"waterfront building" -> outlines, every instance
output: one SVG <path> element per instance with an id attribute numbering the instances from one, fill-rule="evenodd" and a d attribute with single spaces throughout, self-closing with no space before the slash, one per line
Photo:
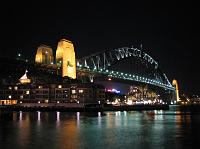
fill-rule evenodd
<path id="1" fill-rule="evenodd" d="M 45 64 L 50 65 L 48 64 L 53 64 L 54 62 L 54 60 L 52 48 L 46 45 L 43 44 L 41 45 L 37 48 L 37 52 L 35 57 L 35 61 L 36 63 Z"/>
<path id="2" fill-rule="evenodd" d="M 83 103 L 85 104 L 104 103 L 105 99 L 105 91 L 104 93 L 105 88 L 102 86 L 97 84 L 89 83 L 84 84 L 80 83 L 72 84 L 66 84 L 62 83 L 64 84 L 39 84 L 35 85 L 31 84 L 18 84 L 10 86 L 4 86 L 4 87 L 0 89 L 0 101 L 1 101 L 0 105 L 6 105 L 9 99 L 9 104 L 24 103 Z"/>

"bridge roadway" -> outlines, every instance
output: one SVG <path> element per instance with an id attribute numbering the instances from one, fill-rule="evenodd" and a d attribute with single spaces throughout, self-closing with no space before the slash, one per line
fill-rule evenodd
<path id="1" fill-rule="evenodd" d="M 81 66 L 77 66 L 77 70 L 81 72 L 91 73 L 90 74 L 90 75 L 94 75 L 99 74 L 104 75 L 108 77 L 120 79 L 133 81 L 149 84 L 157 86 L 168 90 L 175 91 L 175 89 L 171 84 L 167 84 L 167 85 L 159 81 L 160 80 L 151 79 L 144 77 L 132 74 L 120 72 L 115 71 L 103 70 L 104 69 L 96 70 L 92 69 L 94 70 L 92 70 L 80 67 Z"/>

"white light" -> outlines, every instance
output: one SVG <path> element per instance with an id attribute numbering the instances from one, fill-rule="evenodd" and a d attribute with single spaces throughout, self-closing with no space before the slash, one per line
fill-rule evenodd
<path id="1" fill-rule="evenodd" d="M 132 100 L 128 100 L 126 103 L 126 104 L 131 105 L 133 105 L 133 101 Z"/>
<path id="2" fill-rule="evenodd" d="M 81 89 L 80 88 L 79 93 L 83 93 L 83 90 Z"/>
<path id="3" fill-rule="evenodd" d="M 59 123 L 60 119 L 60 112 L 56 112 L 56 119 Z"/>
<path id="4" fill-rule="evenodd" d="M 76 90 L 71 90 L 73 95 L 74 94 L 76 93 Z"/>
<path id="5" fill-rule="evenodd" d="M 60 103 L 58 100 L 57 103 Z"/>
<path id="6" fill-rule="evenodd" d="M 10 95 L 7 97 L 10 99 L 13 97 Z"/>
<path id="7" fill-rule="evenodd" d="M 37 102 L 40 103 L 40 101 Z"/>
<path id="8" fill-rule="evenodd" d="M 26 92 L 27 95 L 31 93 L 30 92 L 28 89 Z"/>

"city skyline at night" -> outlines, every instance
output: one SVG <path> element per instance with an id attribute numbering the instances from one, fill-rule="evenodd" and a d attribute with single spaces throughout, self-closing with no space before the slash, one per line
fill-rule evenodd
<path id="1" fill-rule="evenodd" d="M 180 88 L 180 92 L 199 94 L 199 72 L 197 71 L 198 65 L 197 35 L 195 32 L 196 28 L 195 17 L 197 17 L 195 6 L 193 3 L 188 3 L 168 2 L 164 3 L 148 2 L 149 3 L 137 2 L 129 3 L 107 2 L 101 1 L 103 2 L 91 3 L 87 2 L 83 4 L 79 3 L 57 4 L 42 4 L 33 3 L 24 6 L 20 3 L 7 7 L 7 5 L 1 10 L 3 22 L 2 31 L 3 43 L 1 50 L 2 56 L 10 56 L 14 57 L 17 53 L 21 53 L 29 58 L 33 58 L 32 54 L 35 55 L 36 49 L 40 44 L 45 44 L 53 48 L 54 56 L 57 44 L 57 43 L 62 37 L 71 40 L 74 44 L 77 55 L 77 59 L 100 51 L 121 47 L 128 46 L 140 47 L 141 43 L 143 46 L 143 50 L 158 60 L 160 66 L 169 78 L 171 82 L 174 78 L 178 81 Z"/>
<path id="2" fill-rule="evenodd" d="M 1 35 L 0 56 L 0 148 L 7 149 L 39 149 L 114 149 L 182 149 L 199 148 L 200 144 L 200 80 L 199 61 L 198 20 L 200 16 L 197 2 L 191 1 L 145 1 L 141 0 L 121 1 L 104 0 L 98 1 L 66 1 L 43 1 L 2 1 L 0 12 L 0 29 Z"/>

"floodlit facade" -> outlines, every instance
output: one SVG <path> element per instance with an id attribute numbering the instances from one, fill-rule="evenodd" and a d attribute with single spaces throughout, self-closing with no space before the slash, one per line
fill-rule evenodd
<path id="1" fill-rule="evenodd" d="M 176 101 L 179 102 L 180 100 L 179 96 L 179 92 L 177 80 L 174 79 L 172 82 L 172 84 L 175 88 L 176 94 Z"/>
<path id="2" fill-rule="evenodd" d="M 64 39 L 61 39 L 58 44 L 56 52 L 56 62 L 57 66 L 61 68 L 62 70 L 62 75 L 63 77 L 67 76 L 71 78 L 76 79 L 76 63 L 74 47 L 72 42 L 68 40 Z"/>
<path id="3" fill-rule="evenodd" d="M 35 57 L 35 61 L 36 63 L 49 64 L 53 64 L 54 60 L 52 48 L 46 45 L 40 45 L 37 50 L 37 52 Z"/>

